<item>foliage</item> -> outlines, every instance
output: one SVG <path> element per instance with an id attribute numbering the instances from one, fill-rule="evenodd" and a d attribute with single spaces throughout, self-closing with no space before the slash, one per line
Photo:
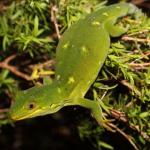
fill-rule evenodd
<path id="1" fill-rule="evenodd" d="M 50 37 L 47 33 L 48 32 L 49 34 L 51 29 L 48 23 L 50 21 L 49 12 L 49 4 L 48 6 L 49 1 L 45 0 L 39 1 L 22 0 L 24 1 L 19 2 L 15 2 L 15 1 L 9 6 L 8 7 L 6 11 L 2 12 L 1 16 L 0 17 L 1 22 L 0 25 L 0 37 L 2 37 L 2 42 L 1 49 L 5 51 L 9 49 L 11 47 L 18 50 L 19 51 L 27 51 L 29 52 L 31 56 L 39 51 L 48 51 L 51 49 L 51 45 L 52 41 Z"/>

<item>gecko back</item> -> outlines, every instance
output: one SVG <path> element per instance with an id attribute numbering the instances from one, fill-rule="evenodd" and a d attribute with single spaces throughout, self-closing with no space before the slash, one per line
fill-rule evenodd
<path id="1" fill-rule="evenodd" d="M 80 20 L 76 23 L 71 26 L 63 35 L 58 45 L 56 59 L 57 63 L 56 68 L 56 79 L 63 87 L 63 89 L 66 89 L 66 94 L 72 97 L 83 97 L 97 76 L 99 71 L 103 64 L 106 58 L 110 45 L 110 36 L 118 36 L 128 31 L 125 28 L 116 26 L 115 24 L 118 18 L 124 16 L 128 14 L 137 13 L 137 9 L 139 11 L 134 5 L 125 3 L 120 3 L 103 8 L 92 13 L 83 19 Z"/>

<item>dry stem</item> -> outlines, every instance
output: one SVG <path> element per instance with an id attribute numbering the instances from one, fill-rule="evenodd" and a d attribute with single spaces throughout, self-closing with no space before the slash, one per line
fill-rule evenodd
<path id="1" fill-rule="evenodd" d="M 9 62 L 13 60 L 15 58 L 16 58 L 17 55 L 15 54 L 13 55 L 12 55 L 6 58 L 4 61 L 0 62 L 0 68 L 7 69 L 11 72 L 19 77 L 20 77 L 28 81 L 32 80 L 32 78 L 26 74 L 22 72 L 19 71 L 17 67 L 10 65 Z"/>
<path id="2" fill-rule="evenodd" d="M 59 30 L 59 27 L 57 26 L 59 26 L 57 22 L 56 15 L 57 9 L 56 5 L 55 5 L 51 7 L 51 20 L 54 24 L 56 32 L 58 39 L 62 38 L 61 37 Z"/>
<path id="3" fill-rule="evenodd" d="M 124 132 L 115 125 L 111 123 L 109 123 L 109 126 L 115 130 L 119 133 L 125 138 L 127 139 L 129 143 L 133 146 L 135 150 L 139 150 L 139 149 L 133 141 L 131 136 L 130 136 Z"/>
<path id="4" fill-rule="evenodd" d="M 150 142 L 150 138 L 149 135 L 148 135 L 144 132 L 140 131 L 140 130 L 139 126 L 134 126 L 129 124 L 127 117 L 124 112 L 120 112 L 119 110 L 111 109 L 110 112 L 112 117 L 113 117 L 118 120 L 123 122 L 129 125 L 129 129 L 130 128 L 135 131 L 139 133 L 143 138 Z"/>
<path id="5" fill-rule="evenodd" d="M 143 43 L 150 43 L 150 39 L 143 39 L 131 37 L 127 36 L 123 36 L 122 39 L 122 40 L 127 41 L 131 41 Z"/>

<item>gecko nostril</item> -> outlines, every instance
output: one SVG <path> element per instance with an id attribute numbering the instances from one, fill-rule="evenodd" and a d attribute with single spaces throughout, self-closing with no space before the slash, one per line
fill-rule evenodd
<path id="1" fill-rule="evenodd" d="M 50 107 L 51 108 L 53 109 L 57 107 L 57 105 L 55 104 L 51 104 Z"/>

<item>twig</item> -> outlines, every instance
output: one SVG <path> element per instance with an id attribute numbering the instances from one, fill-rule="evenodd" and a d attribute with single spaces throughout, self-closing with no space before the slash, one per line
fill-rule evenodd
<path id="1" fill-rule="evenodd" d="M 127 117 L 124 112 L 120 112 L 119 110 L 111 109 L 110 112 L 111 116 L 118 120 L 123 122 L 129 124 L 129 127 L 130 128 L 135 131 L 139 133 L 143 138 L 150 142 L 150 136 L 145 133 L 146 132 L 141 132 L 139 128 L 139 126 L 135 126 L 131 125 L 128 123 L 128 121 Z"/>
<path id="2" fill-rule="evenodd" d="M 32 78 L 26 74 L 19 71 L 16 67 L 9 64 L 9 62 L 15 58 L 16 58 L 17 55 L 13 54 L 15 55 L 12 55 L 6 58 L 4 61 L 0 62 L 0 68 L 8 69 L 9 71 L 18 76 L 28 81 L 32 80 Z"/>
<path id="3" fill-rule="evenodd" d="M 131 36 L 140 35 L 141 34 L 145 35 L 150 31 L 148 29 L 145 29 L 141 30 L 137 32 L 133 33 L 130 33 L 127 35 Z"/>
<path id="4" fill-rule="evenodd" d="M 51 7 L 51 20 L 54 24 L 56 32 L 58 39 L 62 38 L 61 37 L 59 30 L 59 29 L 56 17 L 57 8 L 55 4 L 54 6 Z"/>
<path id="5" fill-rule="evenodd" d="M 2 119 L 6 118 L 5 112 L 6 113 L 10 110 L 6 108 L 3 109 L 0 109 L 0 119 Z"/>
<path id="6" fill-rule="evenodd" d="M 41 68 L 53 65 L 54 63 L 55 65 L 55 61 L 56 60 L 53 59 L 49 60 L 45 62 L 38 64 L 32 65 L 34 64 L 27 66 L 32 69 L 35 67 L 40 68 Z"/>
<path id="7" fill-rule="evenodd" d="M 4 114 L 0 114 L 0 120 L 7 118 L 6 117 L 6 115 Z"/>
<path id="8" fill-rule="evenodd" d="M 150 43 L 150 39 L 143 39 L 131 37 L 127 36 L 123 36 L 122 39 L 122 40 L 127 41 L 131 41 L 143 43 Z"/>
<path id="9" fill-rule="evenodd" d="M 121 112 L 117 110 L 113 109 L 111 109 L 110 112 L 113 117 L 115 117 L 115 119 L 120 120 L 123 122 L 127 122 L 128 121 L 126 117 L 124 112 Z"/>
<path id="10" fill-rule="evenodd" d="M 131 3 L 132 3 L 139 6 L 144 7 L 149 9 L 150 7 L 149 0 L 132 0 Z"/>
<path id="11" fill-rule="evenodd" d="M 5 113 L 9 111 L 10 110 L 6 108 L 4 109 L 0 109 L 0 113 Z"/>
<path id="12" fill-rule="evenodd" d="M 108 123 L 109 126 L 114 129 L 118 132 L 125 138 L 127 139 L 129 143 L 133 146 L 135 150 L 139 150 L 139 149 L 135 144 L 132 139 L 131 136 L 130 136 L 125 133 L 115 125 L 111 123 Z"/>
<path id="13" fill-rule="evenodd" d="M 15 54 L 12 55 L 6 58 L 3 62 L 6 64 L 7 64 L 12 60 L 18 56 Z"/>
<path id="14" fill-rule="evenodd" d="M 142 59 L 148 57 L 150 54 L 150 52 L 144 52 L 146 53 L 142 53 L 142 55 L 140 59 Z"/>
<path id="15" fill-rule="evenodd" d="M 140 5 L 140 4 L 145 2 L 147 0 L 133 0 L 130 2 L 136 5 Z"/>
<path id="16" fill-rule="evenodd" d="M 124 80 L 120 81 L 121 83 L 122 84 L 127 87 L 129 87 L 127 88 L 134 92 L 137 96 L 141 96 L 141 94 L 139 90 L 137 89 L 136 88 L 136 87 L 128 82 L 126 81 L 128 80 Z"/>
<path id="17" fill-rule="evenodd" d="M 140 57 L 140 58 L 135 60 L 130 63 L 129 62 L 129 66 L 137 70 L 146 69 L 148 69 L 146 68 L 150 66 L 150 62 L 144 63 L 137 63 L 135 62 L 143 59 L 148 59 L 148 57 L 150 54 L 150 52 L 145 52 L 147 53 L 142 53 Z"/>
<path id="18" fill-rule="evenodd" d="M 150 62 L 146 63 L 133 63 L 133 62 L 128 65 L 134 68 L 143 69 L 150 66 Z"/>

